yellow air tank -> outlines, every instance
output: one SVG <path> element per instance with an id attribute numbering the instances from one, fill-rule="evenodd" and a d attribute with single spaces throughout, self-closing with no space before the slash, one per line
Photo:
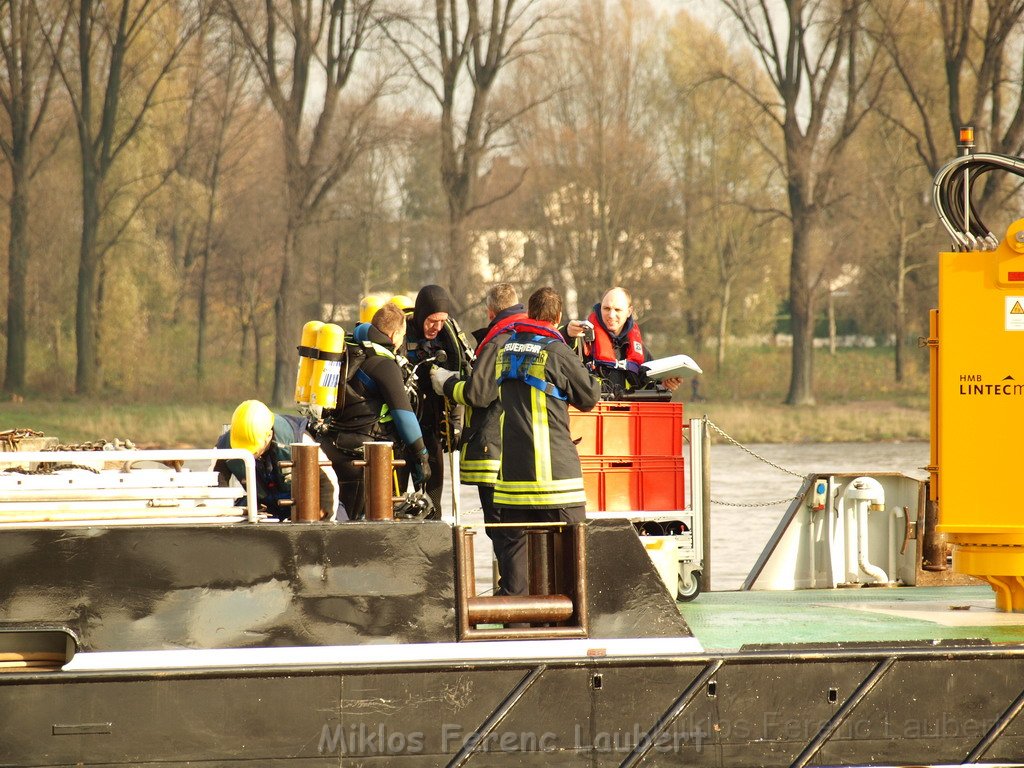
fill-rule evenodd
<path id="1" fill-rule="evenodd" d="M 295 391 L 295 403 L 302 405 L 308 405 L 310 401 L 311 389 L 311 376 L 314 363 L 317 357 L 317 336 L 320 329 L 324 324 L 320 321 L 309 321 L 303 325 L 299 349 L 299 361 L 297 371 Z"/>
<path id="2" fill-rule="evenodd" d="M 327 323 L 318 330 L 316 346 L 319 354 L 312 368 L 311 383 L 310 405 L 330 410 L 336 406 L 340 380 L 341 362 L 344 352 L 344 329 L 335 324 Z"/>
<path id="3" fill-rule="evenodd" d="M 391 303 L 395 304 L 401 309 L 408 314 L 410 314 L 414 307 L 414 300 L 405 294 L 396 294 L 390 298 Z"/>
<path id="4" fill-rule="evenodd" d="M 390 300 L 387 294 L 379 293 L 372 293 L 363 298 L 360 303 L 359 314 L 359 323 L 365 323 L 371 322 L 373 317 L 382 306 Z"/>
<path id="5" fill-rule="evenodd" d="M 937 371 L 933 371 L 933 464 L 937 464 L 937 481 L 931 491 L 939 506 L 939 533 L 945 533 L 953 546 L 953 570 L 982 578 L 995 589 L 997 608 L 1006 611 L 1024 611 L 1024 514 L 1012 504 L 1011 486 L 1016 482 L 1024 436 L 1024 236 L 1024 219 L 1011 224 L 1004 239 L 994 251 L 947 252 L 939 255 L 939 309 L 937 313 Z"/>

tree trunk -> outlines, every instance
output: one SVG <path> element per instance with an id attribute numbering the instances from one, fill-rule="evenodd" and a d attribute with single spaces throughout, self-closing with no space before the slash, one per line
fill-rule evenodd
<path id="1" fill-rule="evenodd" d="M 199 279 L 197 301 L 197 334 L 195 368 L 196 382 L 202 383 L 205 375 L 204 364 L 207 330 L 209 265 L 213 236 L 213 225 L 216 212 L 216 202 L 219 178 L 220 157 L 219 148 L 212 164 L 211 185 L 207 204 L 202 247 L 199 257 Z"/>
<path id="2" fill-rule="evenodd" d="M 208 279 L 209 249 L 205 247 L 201 257 L 197 302 L 198 306 L 197 311 L 197 334 L 195 368 L 196 383 L 203 383 L 205 375 L 205 369 L 204 364 L 206 341 L 208 306 L 208 290 L 207 283 Z"/>
<path id="3" fill-rule="evenodd" d="M 903 383 L 905 374 L 904 367 L 904 344 L 906 329 L 906 310 L 905 306 L 907 245 L 902 237 L 899 245 L 897 265 L 897 280 L 895 302 L 895 319 L 894 328 L 895 334 L 894 347 L 895 381 L 899 383 Z"/>
<path id="4" fill-rule="evenodd" d="M 728 319 L 729 307 L 731 299 L 731 281 L 726 281 L 723 290 L 720 305 L 717 346 L 717 363 L 719 371 L 724 363 L 725 357 L 726 340 L 728 329 Z"/>
<path id="5" fill-rule="evenodd" d="M 53 340 L 52 342 L 54 354 L 54 362 L 57 369 L 61 369 L 63 362 L 63 356 L 62 333 L 61 324 L 59 318 L 53 321 Z"/>
<path id="6" fill-rule="evenodd" d="M 244 365 L 246 360 L 246 352 L 249 341 L 249 334 L 251 327 L 250 321 L 245 317 L 243 317 L 240 324 L 241 326 L 239 337 L 239 352 L 238 363 L 239 367 L 244 369 Z"/>
<path id="7" fill-rule="evenodd" d="M 811 267 L 812 229 L 810 216 L 793 200 L 791 207 L 793 217 L 790 286 L 791 319 L 793 342 L 791 365 L 791 382 L 785 403 L 791 405 L 813 405 L 813 355 L 814 299 L 810 276 Z"/>
<path id="8" fill-rule="evenodd" d="M 80 258 L 76 299 L 76 342 L 77 358 L 75 392 L 82 395 L 96 395 L 99 389 L 99 380 L 97 364 L 97 350 L 98 318 L 96 310 L 98 293 L 99 261 L 97 250 L 97 240 L 100 214 L 98 201 L 99 195 L 98 179 L 86 161 L 83 171 L 83 187 L 82 194 L 83 216 L 80 244 Z"/>
<path id="9" fill-rule="evenodd" d="M 274 361 L 272 379 L 273 386 L 271 400 L 274 407 L 282 407 L 290 404 L 290 396 L 294 391 L 295 344 L 297 335 L 292 319 L 293 303 L 293 288 L 292 263 L 295 253 L 295 247 L 300 225 L 298 216 L 291 214 L 288 220 L 283 245 L 281 276 L 277 295 L 274 306 Z M 259 343 L 258 333 L 254 333 L 254 338 L 258 351 Z M 258 366 L 256 375 L 258 380 L 259 373 Z"/>
<path id="10" fill-rule="evenodd" d="M 21 392 L 25 389 L 27 361 L 27 314 L 26 299 L 28 263 L 30 256 L 27 238 L 29 214 L 27 168 L 27 157 L 12 162 L 12 188 L 10 201 L 9 277 L 7 309 L 7 343 L 4 392 Z"/>
<path id="11" fill-rule="evenodd" d="M 836 317 L 835 310 L 835 299 L 833 290 L 829 289 L 827 296 L 827 316 L 829 340 L 829 349 L 830 355 L 835 356 L 837 349 Z"/>
<path id="12" fill-rule="evenodd" d="M 261 337 L 258 326 L 254 325 L 253 330 L 253 342 L 254 350 L 253 359 L 254 363 L 253 374 L 253 387 L 255 391 L 259 391 L 261 384 L 261 376 L 262 356 Z"/>
<path id="13" fill-rule="evenodd" d="M 456 317 L 468 307 L 473 276 L 473 265 L 469 259 L 466 228 L 465 202 L 453 201 L 449 210 L 448 245 L 448 262 L 444 277 L 453 301 Z"/>

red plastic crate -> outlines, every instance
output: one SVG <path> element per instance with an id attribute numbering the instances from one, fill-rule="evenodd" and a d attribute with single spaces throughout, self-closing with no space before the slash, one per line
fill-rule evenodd
<path id="1" fill-rule="evenodd" d="M 682 456 L 642 457 L 623 456 L 615 457 L 581 457 L 581 462 L 588 509 L 596 511 L 665 511 L 686 509 L 684 482 L 684 460 Z"/>
<path id="2" fill-rule="evenodd" d="M 579 438 L 578 449 L 580 456 L 681 456 L 682 449 L 683 404 L 672 402 L 631 402 L 601 401 L 590 412 L 582 412 L 570 407 L 570 431 L 574 439 Z"/>

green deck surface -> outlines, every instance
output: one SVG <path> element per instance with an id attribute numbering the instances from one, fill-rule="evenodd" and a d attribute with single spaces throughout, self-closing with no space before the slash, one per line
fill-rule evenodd
<path id="1" fill-rule="evenodd" d="M 736 650 L 750 644 L 859 642 L 978 639 L 1004 643 L 1024 643 L 1024 614 L 1008 614 L 995 612 L 993 591 L 985 586 L 961 587 L 915 587 L 884 589 L 719 592 L 703 593 L 691 602 L 678 605 L 696 638 L 709 650 Z"/>

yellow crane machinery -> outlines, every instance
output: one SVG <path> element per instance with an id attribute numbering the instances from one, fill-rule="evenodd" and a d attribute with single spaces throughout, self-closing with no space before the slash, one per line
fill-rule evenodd
<path id="1" fill-rule="evenodd" d="M 1024 612 L 1024 510 L 1015 506 L 1010 490 L 1024 454 L 1024 218 L 1011 224 L 1001 239 L 985 228 L 971 204 L 971 186 L 985 173 L 998 169 L 1024 177 L 1024 160 L 993 154 L 966 154 L 949 163 L 935 176 L 934 199 L 940 218 L 953 240 L 953 250 L 939 254 L 939 309 L 931 314 L 932 369 L 931 406 L 932 419 L 930 495 L 939 508 L 939 533 L 945 533 L 953 547 L 953 570 L 985 579 L 995 590 L 997 607 L 1004 611 Z M 961 146 L 974 137 L 961 131 Z"/>

